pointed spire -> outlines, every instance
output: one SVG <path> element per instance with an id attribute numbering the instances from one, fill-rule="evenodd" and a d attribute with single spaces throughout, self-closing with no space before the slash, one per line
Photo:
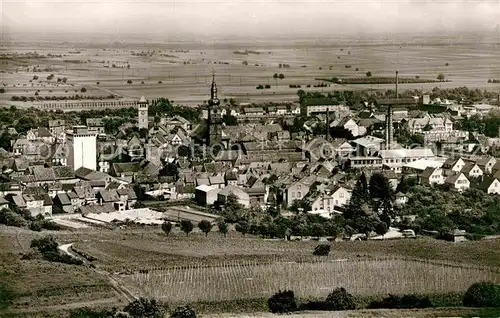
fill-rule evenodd
<path id="1" fill-rule="evenodd" d="M 211 87 L 211 97 L 209 101 L 209 105 L 212 106 L 217 106 L 221 103 L 220 102 L 217 97 L 217 88 L 215 80 L 215 71 L 213 71 L 213 79 Z"/>

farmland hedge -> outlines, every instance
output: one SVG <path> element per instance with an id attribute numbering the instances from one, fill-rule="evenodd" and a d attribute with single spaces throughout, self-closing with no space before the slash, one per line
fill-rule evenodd
<path id="1" fill-rule="evenodd" d="M 289 290 L 280 291 L 272 296 L 268 301 L 268 307 L 270 312 L 275 313 L 288 313 L 296 311 L 298 307 L 296 301 L 293 291 Z"/>
<path id="2" fill-rule="evenodd" d="M 434 307 L 429 297 L 429 296 L 413 294 L 409 294 L 401 296 L 395 295 L 390 295 L 382 300 L 380 301 L 375 301 L 369 304 L 368 308 L 373 309 L 385 308 L 392 309 L 400 309 L 421 308 L 425 308 Z"/>
<path id="3" fill-rule="evenodd" d="M 197 317 L 195 311 L 189 306 L 180 306 L 176 308 L 171 315 L 171 318 L 195 318 Z"/>
<path id="4" fill-rule="evenodd" d="M 500 307 L 500 285 L 488 282 L 479 282 L 481 283 L 476 283 L 469 287 L 463 298 L 463 305 L 469 307 Z"/>

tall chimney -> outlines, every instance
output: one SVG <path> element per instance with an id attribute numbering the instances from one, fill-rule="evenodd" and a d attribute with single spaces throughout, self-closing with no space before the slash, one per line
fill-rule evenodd
<path id="1" fill-rule="evenodd" d="M 396 99 L 398 99 L 398 71 L 396 71 L 396 75 L 395 88 Z"/>
<path id="2" fill-rule="evenodd" d="M 329 106 L 327 106 L 326 115 L 326 139 L 328 142 L 329 138 Z"/>

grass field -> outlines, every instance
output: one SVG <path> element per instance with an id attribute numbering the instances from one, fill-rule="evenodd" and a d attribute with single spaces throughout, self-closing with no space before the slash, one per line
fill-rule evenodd
<path id="1" fill-rule="evenodd" d="M 101 303 L 107 300 L 117 304 L 122 303 L 106 278 L 87 267 L 61 264 L 40 260 L 21 260 L 19 254 L 28 251 L 31 239 L 40 235 L 22 230 L 18 232 L 13 229 L 1 228 L 0 233 L 0 267 L 1 279 L 15 292 L 15 299 L 10 309 L 19 311 L 32 310 L 36 308 L 57 308 L 74 303 L 86 304 Z"/>
<path id="2" fill-rule="evenodd" d="M 498 48 L 492 42 L 466 38 L 458 39 L 414 39 L 395 41 L 360 41 L 356 39 L 341 42 L 327 41 L 323 43 L 308 42 L 304 43 L 282 42 L 226 44 L 175 43 L 155 44 L 75 44 L 69 49 L 66 44 L 54 42 L 50 44 L 31 42 L 22 44 L 13 42 L 3 46 L 0 53 L 18 55 L 3 59 L 2 83 L 6 93 L 0 95 L 0 100 L 7 102 L 14 95 L 33 96 L 38 89 L 40 96 L 73 95 L 85 86 L 89 95 L 100 96 L 114 93 L 125 98 L 138 98 L 144 94 L 147 98 L 166 97 L 180 103 L 195 105 L 207 99 L 212 70 L 216 72 L 222 99 L 232 97 L 241 102 L 264 100 L 296 100 L 296 89 L 288 88 L 289 84 L 301 85 L 316 84 L 315 78 L 339 77 L 343 78 L 364 77 L 367 71 L 371 71 L 373 76 L 392 77 L 397 69 L 402 77 L 435 79 L 441 72 L 452 82 L 446 83 L 412 84 L 400 84 L 401 89 L 416 88 L 428 90 L 436 86 L 447 87 L 468 86 L 500 91 L 500 85 L 486 83 L 489 78 L 500 79 L 500 62 L 496 55 Z M 393 85 L 332 85 L 322 91 L 349 89 L 393 89 Z M 51 72 L 57 77 L 67 77 L 68 83 L 63 84 L 45 80 Z M 47 67 L 52 70 L 37 72 L 38 80 L 30 82 L 35 73 L 29 70 L 36 66 L 43 69 Z M 18 56 L 21 54 L 34 51 L 46 57 L 30 58 Z M 273 87 L 268 90 L 255 90 L 258 84 L 269 84 Z M 261 54 L 234 54 L 245 49 L 256 51 Z M 277 81 L 272 77 L 274 73 L 283 73 L 286 78 Z M 142 51 L 155 53 L 147 56 L 137 55 Z M 48 54 L 62 54 L 62 57 L 48 57 Z M 289 64 L 290 68 L 280 68 L 278 64 Z M 132 80 L 132 84 L 127 84 L 127 80 Z"/>

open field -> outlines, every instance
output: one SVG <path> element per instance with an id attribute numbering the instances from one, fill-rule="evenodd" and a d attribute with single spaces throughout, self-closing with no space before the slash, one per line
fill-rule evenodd
<path id="1" fill-rule="evenodd" d="M 1 83 L 6 92 L 0 98 L 7 105 L 12 96 L 33 96 L 38 89 L 40 96 L 66 96 L 79 94 L 82 87 L 87 88 L 86 96 L 104 96 L 115 94 L 125 99 L 138 98 L 144 94 L 148 99 L 166 97 L 182 104 L 195 105 L 207 99 L 212 70 L 216 72 L 221 98 L 233 97 L 240 102 L 267 100 L 296 100 L 296 89 L 287 87 L 291 84 L 300 85 L 306 90 L 317 90 L 317 88 L 304 88 L 308 84 L 317 84 L 316 78 L 347 78 L 364 77 L 367 71 L 371 71 L 373 76 L 390 77 L 399 69 L 400 77 L 434 79 L 442 72 L 451 83 L 401 84 L 401 89 L 414 88 L 429 90 L 437 85 L 443 88 L 462 86 L 477 87 L 500 92 L 500 85 L 486 83 L 489 78 L 500 79 L 500 61 L 497 57 L 498 45 L 489 39 L 464 38 L 404 39 L 399 40 L 377 39 L 362 41 L 358 39 L 346 40 L 326 40 L 322 42 L 271 42 L 234 44 L 172 43 L 129 44 L 124 43 L 104 44 L 91 44 L 74 43 L 70 48 L 67 43 L 50 42 L 5 43 L 0 52 L 6 55 L 0 60 L 3 72 Z M 388 89 L 394 85 L 339 85 L 333 84 L 322 91 L 349 89 Z M 258 84 L 270 84 L 273 88 L 266 90 L 255 90 Z M 282 80 L 272 78 L 274 73 L 283 73 L 286 77 Z M 58 77 L 67 77 L 67 84 L 55 82 Z M 39 56 L 19 55 L 37 51 Z M 46 78 L 53 73 L 56 78 L 48 82 Z M 288 64 L 286 68 L 280 68 L 278 64 Z M 20 106 L 30 103 L 14 102 Z M 42 71 L 33 72 L 35 66 Z M 39 80 L 33 80 L 34 75 L 38 76 Z M 240 53 L 249 50 L 245 55 Z"/>

